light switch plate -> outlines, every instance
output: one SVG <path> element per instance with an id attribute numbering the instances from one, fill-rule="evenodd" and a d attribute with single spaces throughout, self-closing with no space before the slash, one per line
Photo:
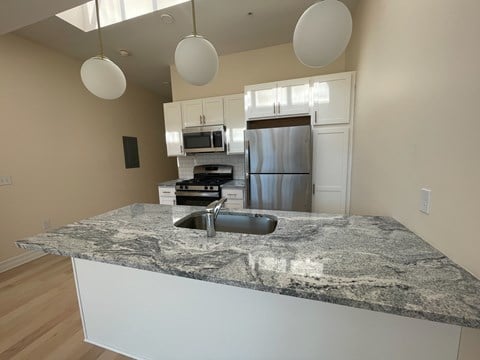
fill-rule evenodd
<path id="1" fill-rule="evenodd" d="M 422 188 L 420 192 L 421 192 L 420 201 L 420 211 L 426 214 L 430 214 L 431 204 L 431 190 L 426 188 Z"/>
<path id="2" fill-rule="evenodd" d="M 5 185 L 12 185 L 12 177 L 10 176 L 0 176 L 0 186 Z"/>

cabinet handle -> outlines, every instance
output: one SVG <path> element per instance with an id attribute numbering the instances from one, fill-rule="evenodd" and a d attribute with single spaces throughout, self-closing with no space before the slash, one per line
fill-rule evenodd
<path id="1" fill-rule="evenodd" d="M 162 191 L 163 194 L 170 194 L 170 192 L 168 191 Z"/>
<path id="2" fill-rule="evenodd" d="M 206 122 L 206 117 L 207 116 L 203 115 L 203 123 L 205 126 Z"/>
<path id="3" fill-rule="evenodd" d="M 173 205 L 176 205 L 176 199 L 173 200 Z"/>
<path id="4" fill-rule="evenodd" d="M 315 118 L 314 121 L 315 119 L 315 124 L 317 124 L 317 112 L 315 109 L 315 113 L 314 116 L 315 114 Z"/>
<path id="5" fill-rule="evenodd" d="M 228 193 L 225 195 L 232 197 L 237 197 L 237 194 L 234 194 Z"/>
<path id="6" fill-rule="evenodd" d="M 184 146 L 180 145 L 180 153 L 183 153 L 183 147 Z"/>
<path id="7" fill-rule="evenodd" d="M 277 107 L 278 113 L 279 115 L 280 113 L 280 103 L 278 103 L 278 109 Z"/>
<path id="8" fill-rule="evenodd" d="M 202 119 L 202 115 L 199 115 L 200 119 L 200 124 L 203 124 Z"/>
<path id="9" fill-rule="evenodd" d="M 273 103 L 273 108 L 274 112 L 273 110 L 274 114 L 276 114 L 276 105 L 277 104 Z"/>
<path id="10" fill-rule="evenodd" d="M 315 193 L 315 184 L 313 184 L 313 196 Z"/>
<path id="11" fill-rule="evenodd" d="M 228 142 L 227 147 L 227 151 L 230 152 L 230 145 Z"/>

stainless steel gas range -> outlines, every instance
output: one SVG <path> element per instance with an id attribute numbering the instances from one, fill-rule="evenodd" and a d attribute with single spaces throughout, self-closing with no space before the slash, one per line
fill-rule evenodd
<path id="1" fill-rule="evenodd" d="M 176 205 L 182 205 L 205 206 L 213 201 L 221 198 L 221 185 L 233 179 L 233 166 L 229 165 L 199 165 L 194 167 L 194 178 L 189 180 L 185 180 L 177 182 L 175 187 L 176 193 Z"/>

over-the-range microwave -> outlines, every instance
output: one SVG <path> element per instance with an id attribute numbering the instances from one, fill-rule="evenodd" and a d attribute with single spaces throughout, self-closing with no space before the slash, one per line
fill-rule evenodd
<path id="1" fill-rule="evenodd" d="M 217 152 L 225 152 L 225 127 L 222 125 L 216 125 L 214 126 L 206 126 L 186 128 L 183 129 L 183 144 L 186 153 L 194 153 Z"/>

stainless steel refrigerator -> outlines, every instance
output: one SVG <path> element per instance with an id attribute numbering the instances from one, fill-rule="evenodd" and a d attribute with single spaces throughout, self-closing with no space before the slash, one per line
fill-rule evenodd
<path id="1" fill-rule="evenodd" d="M 312 195 L 312 161 L 311 126 L 296 126 L 280 127 L 245 130 L 245 167 L 246 179 L 245 204 L 247 208 L 258 209 L 301 211 L 311 211 Z"/>

